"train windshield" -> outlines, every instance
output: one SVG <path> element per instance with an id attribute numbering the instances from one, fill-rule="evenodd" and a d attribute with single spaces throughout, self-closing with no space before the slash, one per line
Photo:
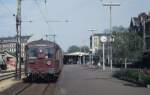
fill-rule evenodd
<path id="1" fill-rule="evenodd" d="M 43 50 L 43 51 L 46 57 L 48 58 L 52 58 L 54 54 L 54 51 L 50 48 L 46 48 L 44 49 Z"/>
<path id="2" fill-rule="evenodd" d="M 28 57 L 31 58 L 36 58 L 37 56 L 37 49 L 35 48 L 29 48 L 28 51 Z"/>

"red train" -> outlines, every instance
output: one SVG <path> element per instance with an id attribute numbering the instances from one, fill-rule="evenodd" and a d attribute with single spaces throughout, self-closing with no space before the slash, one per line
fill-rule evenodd
<path id="1" fill-rule="evenodd" d="M 63 62 L 63 56 L 61 48 L 56 44 L 56 43 L 41 39 L 42 40 L 31 41 L 33 42 L 28 43 L 25 47 L 26 56 L 25 69 L 25 73 L 27 77 L 27 79 L 31 80 L 32 81 L 39 79 L 46 80 L 56 79 L 61 71 L 62 70 Z"/>

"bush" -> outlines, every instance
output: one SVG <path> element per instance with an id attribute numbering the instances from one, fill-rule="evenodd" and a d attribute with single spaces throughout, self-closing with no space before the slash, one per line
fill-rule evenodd
<path id="1" fill-rule="evenodd" d="M 140 71 L 136 69 L 132 69 L 128 70 L 124 69 L 123 70 L 117 71 L 113 74 L 114 77 L 125 80 L 138 83 L 143 84 L 150 84 L 150 74 L 143 71 L 143 72 Z"/>

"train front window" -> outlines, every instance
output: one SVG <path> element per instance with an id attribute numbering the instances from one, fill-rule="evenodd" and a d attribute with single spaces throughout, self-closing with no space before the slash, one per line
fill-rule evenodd
<path id="1" fill-rule="evenodd" d="M 29 48 L 28 50 L 28 54 L 29 58 L 36 58 L 37 56 L 37 49 L 35 48 Z"/>
<path id="2" fill-rule="evenodd" d="M 42 52 L 44 52 L 46 57 L 48 58 L 52 58 L 54 53 L 52 52 L 54 51 L 50 48 L 46 48 L 42 50 L 44 51 Z"/>

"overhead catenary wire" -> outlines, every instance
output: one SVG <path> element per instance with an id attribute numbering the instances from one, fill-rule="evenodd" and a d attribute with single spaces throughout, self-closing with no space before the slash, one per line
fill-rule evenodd
<path id="1" fill-rule="evenodd" d="M 13 14 L 11 15 L 15 15 L 13 11 L 7 6 L 6 5 L 3 1 L 4 0 L 0 0 L 0 5 L 8 11 L 8 13 Z"/>
<path id="2" fill-rule="evenodd" d="M 47 28 L 49 32 L 50 31 L 50 27 L 49 22 L 46 17 L 48 16 L 48 12 L 47 15 L 46 14 L 46 13 L 44 15 L 44 10 L 43 12 L 38 1 L 36 0 L 34 0 L 35 3 L 37 8 L 39 11 L 43 20 L 44 20 L 45 24 L 47 24 Z M 47 12 L 49 11 L 45 11 Z M 45 2 L 45 4 L 46 4 L 46 3 Z M 46 33 L 45 32 L 45 34 L 46 34 Z"/>
<path id="3" fill-rule="evenodd" d="M 37 0 L 34 0 L 35 3 L 37 8 L 39 11 L 41 15 L 43 20 L 44 20 L 45 23 L 47 23 L 47 21 L 46 17 L 44 13 L 40 7 L 40 6 Z"/>

